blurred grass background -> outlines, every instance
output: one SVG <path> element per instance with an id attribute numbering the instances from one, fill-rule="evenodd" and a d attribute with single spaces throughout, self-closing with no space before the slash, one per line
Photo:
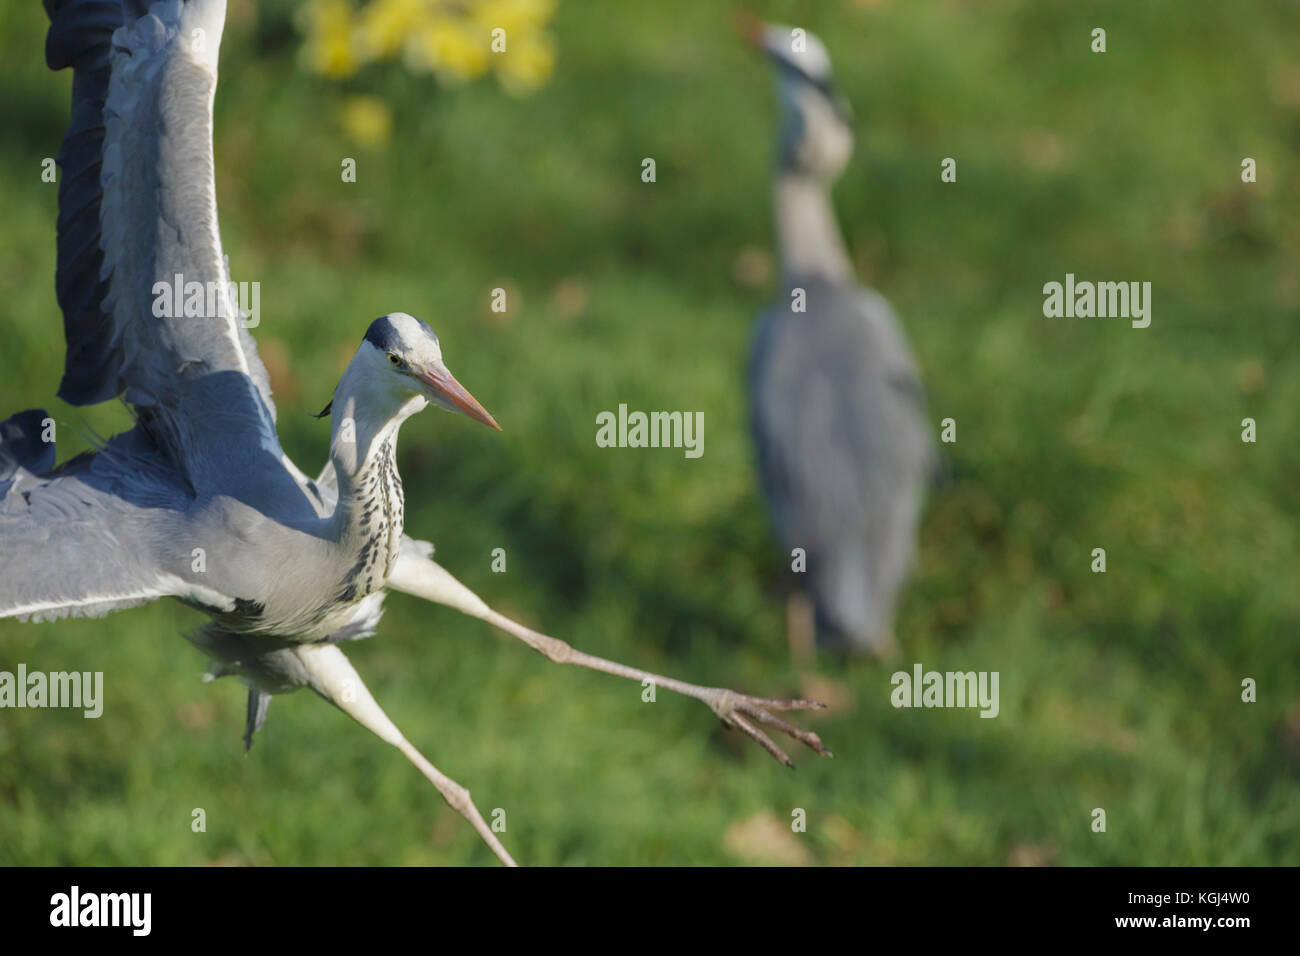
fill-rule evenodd
<path id="1" fill-rule="evenodd" d="M 524 863 L 1300 864 L 1300 588 L 1297 316 L 1300 250 L 1300 6 L 1206 2 L 750 2 L 749 11 L 820 33 L 857 116 L 858 150 L 834 197 L 859 274 L 896 304 L 928 381 L 932 418 L 957 420 L 951 479 L 927 504 L 917 574 L 900 608 L 900 662 L 818 660 L 815 674 L 797 672 L 785 649 L 782 568 L 752 469 L 743 376 L 753 317 L 774 293 L 769 202 L 774 113 L 768 69 L 735 38 L 731 4 L 561 2 L 554 21 L 555 73 L 534 95 L 516 100 L 488 81 L 448 89 L 395 67 L 366 70 L 340 86 L 303 70 L 288 0 L 231 0 L 216 107 L 217 182 L 224 240 L 236 279 L 261 281 L 260 349 L 274 376 L 284 448 L 313 475 L 327 454 L 327 424 L 314 420 L 371 317 L 405 309 L 435 326 L 454 372 L 505 426 L 502 435 L 432 412 L 407 424 L 400 453 L 411 535 L 436 541 L 439 560 L 495 606 L 589 651 L 692 680 L 766 694 L 819 693 L 838 706 L 808 720 L 837 755 L 788 772 L 717 724 L 701 705 L 663 693 L 647 706 L 637 684 L 557 666 L 456 612 L 393 595 L 380 635 L 347 649 L 383 706 L 436 765 L 471 789 L 482 811 L 507 810 L 506 846 Z M 0 864 L 487 864 L 491 854 L 400 755 L 307 693 L 277 699 L 249 757 L 241 755 L 244 689 L 232 681 L 201 685 L 202 658 L 178 637 L 202 616 L 163 603 L 100 620 L 0 626 L 0 669 L 104 671 L 104 717 L 54 710 L 0 712 Z M 71 76 L 45 70 L 40 4 L 0 3 L 0 356 L 0 413 L 44 405 L 59 421 L 60 460 L 85 448 L 78 425 L 108 433 L 129 423 L 121 407 L 73 409 L 54 399 L 64 352 L 53 288 L 56 188 L 38 177 L 63 135 Z M 928 669 L 1000 671 L 1001 714 L 891 708 L 889 674 L 918 660 Z M 705 411 L 705 455 L 595 447 L 595 414 L 618 406 Z M 1042 286 L 1065 275 L 1153 283 L 1153 324 L 1042 318 Z M 393 112 L 392 140 L 362 148 L 345 137 L 337 104 L 352 93 L 381 97 Z M 1090 573 L 1091 548 L 1107 548 L 1108 573 Z M 1093 27 L 1107 28 L 1108 53 L 1089 52 Z M 940 161 L 958 159 L 958 183 L 940 183 Z M 1242 678 L 1258 680 L 1259 703 L 1240 702 Z M 510 294 L 505 316 L 488 310 L 495 286 Z M 340 183 L 341 158 L 357 159 L 357 183 Z M 641 158 L 657 159 L 658 182 L 640 182 Z M 1257 419 L 1259 442 L 1240 442 L 1242 418 Z M 789 833 L 795 807 L 808 811 L 808 834 Z M 1107 810 L 1108 833 L 1090 832 L 1092 808 Z M 1240 182 L 1245 156 L 1258 161 L 1258 183 Z M 507 549 L 508 573 L 490 573 L 495 547 Z M 207 811 L 207 833 L 190 832 L 194 807 Z"/>

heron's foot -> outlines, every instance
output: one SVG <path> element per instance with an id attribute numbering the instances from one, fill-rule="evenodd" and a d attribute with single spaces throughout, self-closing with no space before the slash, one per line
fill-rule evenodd
<path id="1" fill-rule="evenodd" d="M 756 724 L 766 725 L 792 737 L 822 756 L 833 756 L 822 744 L 816 733 L 804 730 L 774 715 L 771 711 L 825 709 L 825 704 L 810 700 L 759 698 L 726 689 L 699 686 L 585 653 L 560 640 L 530 629 L 490 609 L 434 562 L 429 562 L 439 589 L 449 583 L 463 589 L 479 608 L 466 611 L 516 637 L 554 662 L 583 667 L 666 689 L 705 702 L 726 726 L 738 729 L 754 739 L 777 760 L 789 767 L 795 766 L 787 755 Z"/>
<path id="2" fill-rule="evenodd" d="M 700 696 L 726 726 L 740 730 L 753 739 L 778 761 L 793 769 L 795 765 L 788 756 L 757 724 L 766 725 L 801 742 L 820 756 L 833 757 L 832 753 L 826 749 L 815 732 L 804 730 L 775 715 L 771 711 L 805 710 L 824 709 L 826 705 L 819 702 L 799 699 L 776 699 L 755 697 L 720 688 L 711 688 Z"/>

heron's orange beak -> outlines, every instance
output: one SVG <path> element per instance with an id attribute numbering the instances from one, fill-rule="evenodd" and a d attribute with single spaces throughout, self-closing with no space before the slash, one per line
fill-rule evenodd
<path id="1" fill-rule="evenodd" d="M 498 430 L 500 426 L 475 398 L 461 385 L 444 365 L 438 365 L 429 371 L 417 373 L 415 377 L 426 387 L 434 401 L 441 406 L 459 411 L 474 420 Z"/>

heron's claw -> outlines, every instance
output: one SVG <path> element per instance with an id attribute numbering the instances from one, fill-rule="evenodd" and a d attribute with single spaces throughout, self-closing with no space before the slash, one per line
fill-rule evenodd
<path id="1" fill-rule="evenodd" d="M 819 737 L 815 732 L 804 730 L 775 715 L 769 711 L 823 709 L 827 706 L 819 702 L 799 699 L 781 699 L 759 698 L 723 689 L 715 689 L 705 701 L 725 725 L 740 730 L 753 739 L 778 761 L 791 768 L 795 766 L 788 756 L 756 723 L 767 725 L 801 742 L 820 756 L 834 757 L 832 753 L 824 748 Z"/>

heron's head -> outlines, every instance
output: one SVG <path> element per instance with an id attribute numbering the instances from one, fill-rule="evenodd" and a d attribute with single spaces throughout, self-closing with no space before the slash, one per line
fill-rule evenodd
<path id="1" fill-rule="evenodd" d="M 842 172 L 852 152 L 853 142 L 851 110 L 847 102 L 833 85 L 831 61 L 825 47 L 818 37 L 803 29 L 748 20 L 741 23 L 741 32 L 755 48 L 770 58 L 776 69 L 776 85 L 782 116 L 778 158 L 781 168 L 830 182 Z"/>
<path id="2" fill-rule="evenodd" d="M 474 420 L 499 430 L 500 426 L 482 406 L 455 378 L 444 363 L 438 337 L 427 324 L 408 314 L 397 312 L 380 317 L 372 322 L 340 385 L 340 389 L 347 388 L 382 414 L 409 414 L 431 403 L 447 410 L 464 414 Z M 332 403 L 321 413 L 322 417 L 331 409 Z"/>

